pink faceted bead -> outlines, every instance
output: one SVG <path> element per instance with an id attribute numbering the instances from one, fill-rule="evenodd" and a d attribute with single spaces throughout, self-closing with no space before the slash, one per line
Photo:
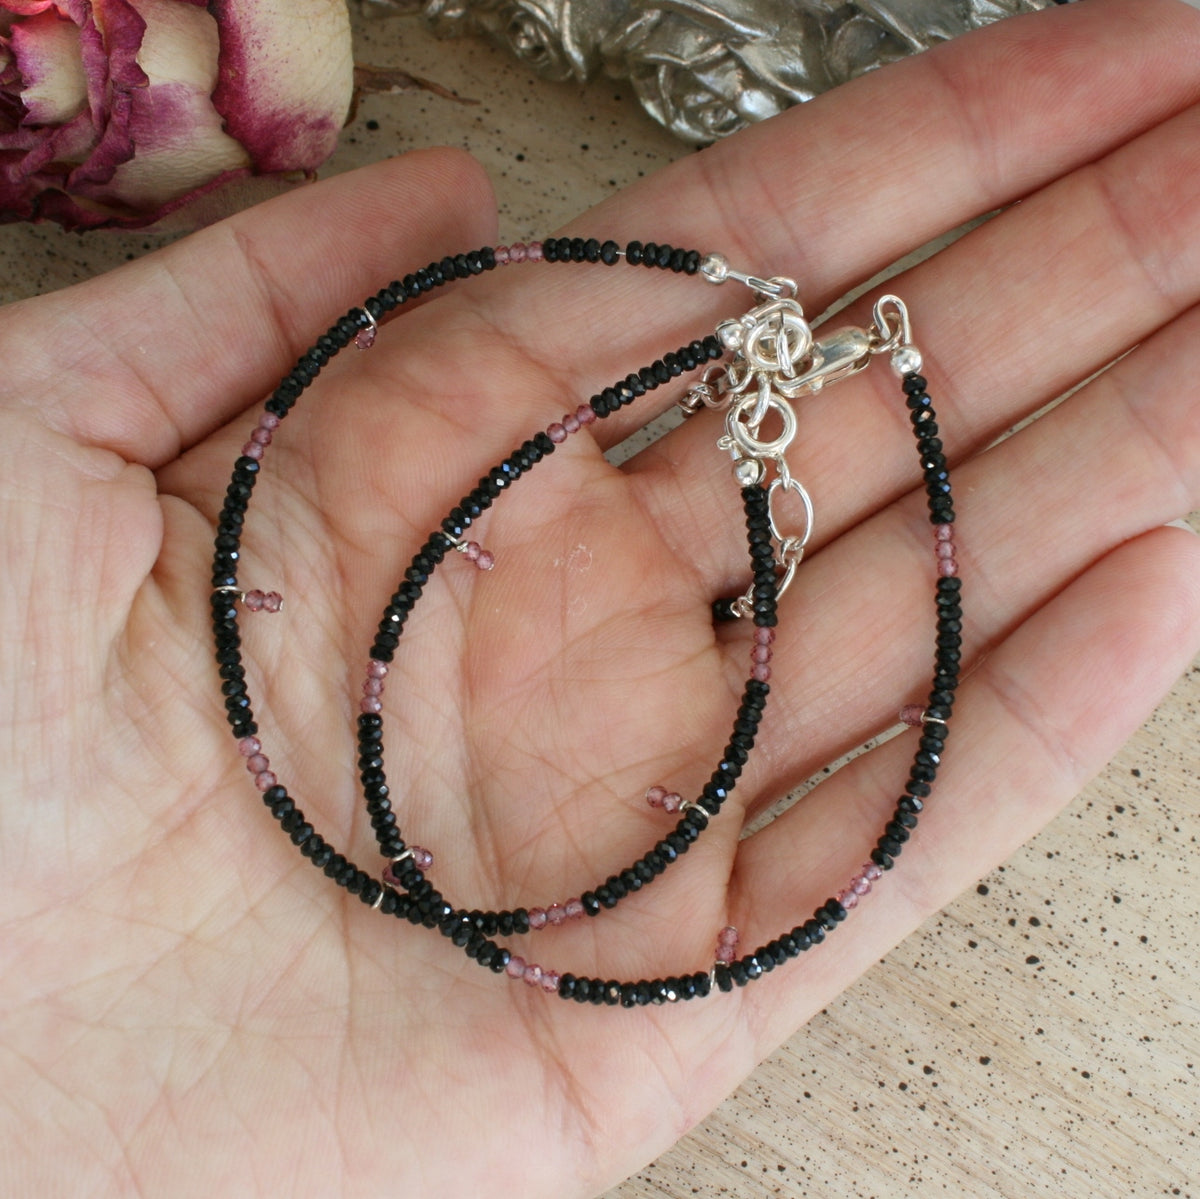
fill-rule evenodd
<path id="1" fill-rule="evenodd" d="M 957 562 L 952 558 L 947 559 L 940 559 L 938 565 L 938 573 L 940 577 L 953 577 L 957 575 Z"/>
<path id="2" fill-rule="evenodd" d="M 597 418 L 594 410 L 587 404 L 581 404 L 577 409 L 575 414 L 581 425 L 586 426 L 594 422 Z"/>
<path id="3" fill-rule="evenodd" d="M 528 912 L 529 925 L 532 930 L 541 930 L 547 925 L 547 914 L 545 910 L 540 908 L 531 908 Z"/>
<path id="4" fill-rule="evenodd" d="M 755 663 L 752 673 L 752 677 L 756 680 L 762 682 L 768 682 L 771 676 L 771 670 L 769 666 L 764 663 Z"/>
<path id="5" fill-rule="evenodd" d="M 649 788 L 645 794 L 645 799 L 650 806 L 656 808 L 661 808 L 667 793 L 666 789 L 658 784 Z"/>
<path id="6" fill-rule="evenodd" d="M 481 549 L 476 561 L 477 567 L 483 571 L 489 571 L 493 569 L 495 565 L 495 557 L 490 551 Z"/>
<path id="7" fill-rule="evenodd" d="M 903 723 L 911 727 L 919 727 L 923 722 L 924 711 L 920 704 L 907 704 L 900 709 L 899 718 Z"/>
<path id="8" fill-rule="evenodd" d="M 541 980 L 541 988 L 548 993 L 553 993 L 558 991 L 561 977 L 557 971 L 544 971 Z"/>
<path id="9" fill-rule="evenodd" d="M 682 795 L 674 792 L 668 792 L 664 797 L 662 803 L 663 810 L 669 813 L 674 813 L 679 811 L 683 803 Z"/>
<path id="10" fill-rule="evenodd" d="M 254 429 L 251 434 L 251 440 L 265 447 L 271 443 L 272 435 L 271 431 L 260 426 Z"/>
<path id="11" fill-rule="evenodd" d="M 838 894 L 837 900 L 846 910 L 850 910 L 857 906 L 859 897 L 857 893 L 852 889 L 846 889 Z"/>
<path id="12" fill-rule="evenodd" d="M 760 626 L 755 628 L 754 640 L 757 645 L 771 645 L 774 641 L 776 636 L 774 628 Z"/>
<path id="13" fill-rule="evenodd" d="M 536 241 L 529 244 L 527 248 L 527 254 L 529 261 L 537 262 L 542 261 L 544 257 L 543 245 L 540 241 Z"/>
<path id="14" fill-rule="evenodd" d="M 264 451 L 263 446 L 252 440 L 246 443 L 242 448 L 242 455 L 257 461 L 262 459 Z"/>
<path id="15" fill-rule="evenodd" d="M 542 980 L 543 974 L 542 968 L 539 964 L 531 963 L 525 967 L 523 978 L 526 983 L 532 986 L 539 986 Z"/>
<path id="16" fill-rule="evenodd" d="M 581 427 L 581 423 L 577 415 L 573 413 L 568 413 L 562 419 L 562 425 L 568 434 L 573 434 L 579 431 Z"/>
<path id="17" fill-rule="evenodd" d="M 731 945 L 719 945 L 715 954 L 715 960 L 719 963 L 728 965 L 736 958 L 736 948 Z"/>
<path id="18" fill-rule="evenodd" d="M 432 852 L 417 846 L 411 846 L 412 858 L 415 866 L 422 871 L 426 871 L 432 867 L 434 859 Z"/>
<path id="19" fill-rule="evenodd" d="M 262 747 L 259 739 L 255 736 L 250 735 L 243 738 L 238 742 L 238 749 L 240 754 L 246 757 L 250 757 L 261 752 Z"/>
<path id="20" fill-rule="evenodd" d="M 527 248 L 524 243 L 517 242 L 512 244 L 509 248 L 509 258 L 512 263 L 520 263 L 525 261 L 527 256 Z"/>
<path id="21" fill-rule="evenodd" d="M 570 898 L 564 906 L 565 915 L 570 919 L 578 919 L 584 915 L 584 909 L 580 898 Z"/>
<path id="22" fill-rule="evenodd" d="M 494 251 L 495 262 L 499 265 L 507 265 L 510 261 L 510 256 L 508 247 L 504 246 L 497 246 Z"/>
<path id="23" fill-rule="evenodd" d="M 865 865 L 862 872 L 864 877 L 872 882 L 877 881 L 882 877 L 883 873 L 882 868 L 872 861 L 871 863 Z"/>
<path id="24" fill-rule="evenodd" d="M 357 349 L 361 351 L 369 350 L 375 343 L 377 335 L 377 327 L 374 325 L 369 325 L 364 328 L 359 330 L 355 336 L 354 343 Z"/>
<path id="25" fill-rule="evenodd" d="M 514 955 L 510 958 L 505 967 L 505 972 L 508 977 L 515 979 L 523 977 L 526 967 L 526 963 L 522 957 Z"/>
<path id="26" fill-rule="evenodd" d="M 381 699 L 377 696 L 368 695 L 363 697 L 360 703 L 360 711 L 365 714 L 375 714 L 381 712 L 382 708 Z"/>
<path id="27" fill-rule="evenodd" d="M 474 562 L 478 560 L 479 556 L 482 551 L 482 547 L 475 541 L 468 541 L 464 550 L 464 556 L 470 561 Z"/>
<path id="28" fill-rule="evenodd" d="M 855 878 L 852 884 L 852 888 L 858 896 L 864 896 L 871 892 L 872 886 L 871 882 L 862 876 Z"/>
<path id="29" fill-rule="evenodd" d="M 270 591 L 265 594 L 263 598 L 263 609 L 270 613 L 276 613 L 281 610 L 283 603 L 283 598 L 278 592 Z"/>
<path id="30" fill-rule="evenodd" d="M 556 444 L 560 444 L 566 440 L 568 436 L 567 430 L 562 424 L 555 422 L 548 426 L 546 432 L 551 441 Z"/>
<path id="31" fill-rule="evenodd" d="M 367 673 L 370 677 L 382 679 L 387 675 L 389 669 L 387 663 L 374 659 L 368 659 Z"/>
<path id="32" fill-rule="evenodd" d="M 256 753 L 248 758 L 246 762 L 246 767 L 249 772 L 253 774 L 257 774 L 269 768 L 269 762 L 266 756 L 261 753 Z"/>
<path id="33" fill-rule="evenodd" d="M 383 680 L 378 678 L 368 677 L 363 684 L 363 690 L 364 694 L 378 696 L 382 694 L 384 689 L 384 684 Z"/>
<path id="34" fill-rule="evenodd" d="M 274 773 L 269 770 L 264 770 L 255 776 L 255 785 L 260 792 L 264 792 L 270 788 L 276 785 L 277 779 Z"/>
<path id="35" fill-rule="evenodd" d="M 264 607 L 266 595 L 260 590 L 254 589 L 245 593 L 243 600 L 244 605 L 248 611 L 260 611 Z"/>
<path id="36" fill-rule="evenodd" d="M 718 943 L 724 945 L 729 945 L 736 946 L 740 940 L 740 935 L 738 929 L 733 926 L 726 926 L 720 930 L 718 937 Z"/>
<path id="37" fill-rule="evenodd" d="M 752 660 L 756 663 L 765 663 L 770 661 L 772 654 L 770 647 L 764 644 L 756 644 L 752 651 Z"/>
<path id="38" fill-rule="evenodd" d="M 260 415 L 258 424 L 260 428 L 273 431 L 279 427 L 280 423 L 280 419 L 276 414 L 269 412 L 265 412 Z"/>
<path id="39" fill-rule="evenodd" d="M 553 903 L 547 910 L 546 914 L 549 923 L 556 926 L 560 926 L 566 921 L 567 917 L 565 909 L 558 903 Z"/>
<path id="40" fill-rule="evenodd" d="M 934 525 L 934 531 L 935 539 L 940 542 L 949 541 L 953 539 L 953 525 L 947 524 Z"/>
<path id="41" fill-rule="evenodd" d="M 936 547 L 936 555 L 939 560 L 950 559 L 954 557 L 955 551 L 955 547 L 951 541 L 940 541 Z"/>

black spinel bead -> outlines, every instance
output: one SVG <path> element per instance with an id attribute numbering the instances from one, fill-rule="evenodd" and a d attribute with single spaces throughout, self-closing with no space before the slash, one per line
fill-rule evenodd
<path id="1" fill-rule="evenodd" d="M 658 246 L 654 265 L 661 269 L 666 269 L 670 267 L 671 262 L 674 250 L 670 245 L 664 244 Z"/>
<path id="2" fill-rule="evenodd" d="M 595 892 L 591 891 L 582 893 L 581 900 L 585 913 L 589 916 L 594 916 L 598 914 L 602 906 L 600 901 Z"/>
<path id="3" fill-rule="evenodd" d="M 610 888 L 605 885 L 601 885 L 595 889 L 594 895 L 597 902 L 605 909 L 611 909 L 615 907 L 619 901 L 619 897 L 614 894 Z"/>
<path id="4" fill-rule="evenodd" d="M 719 990 L 725 993 L 732 991 L 733 987 L 733 978 L 729 967 L 723 964 L 716 964 L 714 971 L 714 979 Z"/>
<path id="5" fill-rule="evenodd" d="M 600 246 L 599 259 L 606 265 L 612 265 L 617 262 L 619 255 L 619 247 L 617 243 L 611 240 L 607 240 Z"/>
<path id="6" fill-rule="evenodd" d="M 626 247 L 625 254 L 627 262 L 635 265 L 640 264 L 642 260 L 643 246 L 640 241 L 634 240 L 628 243 Z"/>
<path id="7" fill-rule="evenodd" d="M 584 260 L 590 263 L 599 262 L 601 245 L 598 239 L 591 238 L 584 241 L 582 249 Z"/>

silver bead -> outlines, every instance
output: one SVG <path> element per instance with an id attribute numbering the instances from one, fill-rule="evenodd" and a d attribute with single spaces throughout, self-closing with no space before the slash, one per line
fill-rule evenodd
<path id="1" fill-rule="evenodd" d="M 719 323 L 716 330 L 716 334 L 722 345 L 727 351 L 736 353 L 740 351 L 745 341 L 747 330 L 739 319 L 729 319 Z"/>
<path id="2" fill-rule="evenodd" d="M 897 376 L 902 378 L 911 373 L 918 373 L 923 367 L 923 356 L 915 346 L 908 345 L 900 347 L 893 352 L 890 360 L 891 368 Z"/>
<path id="3" fill-rule="evenodd" d="M 721 283 L 728 277 L 729 265 L 724 255 L 717 253 L 710 253 L 703 258 L 699 269 L 704 278 L 715 284 Z"/>
<path id="4" fill-rule="evenodd" d="M 765 469 L 761 460 L 754 458 L 745 458 L 737 461 L 734 465 L 734 475 L 740 487 L 755 486 L 761 484 L 765 476 Z"/>

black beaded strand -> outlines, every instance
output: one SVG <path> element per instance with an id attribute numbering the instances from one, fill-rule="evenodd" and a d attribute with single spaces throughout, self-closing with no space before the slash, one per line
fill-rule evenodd
<path id="1" fill-rule="evenodd" d="M 241 532 L 265 445 L 284 417 L 329 359 L 353 340 L 363 347 L 373 338 L 377 318 L 406 301 L 449 281 L 524 260 L 614 263 L 619 260 L 693 274 L 702 262 L 698 253 L 631 241 L 622 253 L 615 242 L 560 238 L 524 247 L 489 248 L 442 260 L 386 287 L 334 324 L 286 375 L 267 402 L 259 427 L 234 466 L 214 541 L 212 612 L 216 655 L 228 721 L 268 808 L 292 841 L 325 874 L 369 906 L 439 931 L 482 965 L 576 1001 L 630 1007 L 684 1000 L 746 984 L 824 940 L 883 871 L 891 869 L 911 834 L 936 777 L 958 681 L 962 614 L 952 531 L 954 516 L 947 465 L 925 379 L 912 372 L 902 382 L 920 453 L 938 549 L 937 640 L 933 686 L 920 721 L 925 725 L 903 795 L 854 887 L 824 902 L 810 919 L 741 958 L 719 963 L 709 972 L 629 983 L 561 974 L 525 963 L 488 937 L 529 931 L 528 911 L 470 912 L 455 908 L 428 882 L 399 833 L 383 769 L 381 716 L 365 710 L 359 719 L 359 768 L 369 815 L 382 851 L 393 860 L 387 885 L 367 874 L 318 835 L 270 770 L 259 743 L 241 661 L 236 596 Z M 729 743 L 717 769 L 671 833 L 631 866 L 582 896 L 582 910 L 593 916 L 649 882 L 686 851 L 727 798 L 752 749 L 769 687 L 757 667 L 744 692 Z M 382 619 L 370 656 L 382 665 L 390 660 L 406 619 L 432 573 L 470 525 L 508 486 L 555 448 L 557 424 L 521 445 L 455 506 L 411 562 Z M 743 489 L 754 578 L 752 593 L 757 646 L 767 646 L 776 620 L 776 566 L 770 550 L 768 497 L 760 486 Z M 691 343 L 591 398 L 591 419 L 602 419 L 651 389 L 720 354 L 719 343 L 711 337 Z M 726 616 L 720 600 L 713 614 Z"/>

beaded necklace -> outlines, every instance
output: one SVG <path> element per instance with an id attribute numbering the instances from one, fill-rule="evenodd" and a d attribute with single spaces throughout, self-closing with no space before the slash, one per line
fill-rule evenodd
<path id="1" fill-rule="evenodd" d="M 869 329 L 843 328 L 815 340 L 788 278 L 763 279 L 732 270 L 724 258 L 652 243 L 557 238 L 449 256 L 386 287 L 332 324 L 276 387 L 236 462 L 216 529 L 211 600 L 215 645 L 227 719 L 249 773 L 284 834 L 313 865 L 375 912 L 436 930 L 482 967 L 564 1000 L 628 1007 L 690 999 L 748 984 L 824 940 L 895 863 L 917 822 L 939 767 L 960 672 L 961 612 L 948 467 L 905 305 L 893 295 L 878 300 Z M 633 863 L 582 893 L 538 907 L 468 912 L 449 901 L 426 877 L 434 855 L 402 838 L 384 768 L 382 695 L 399 636 L 436 569 L 453 550 L 486 572 L 495 557 L 465 534 L 502 494 L 568 438 L 662 385 L 728 355 L 728 366 L 708 366 L 678 403 L 687 417 L 709 408 L 725 412 L 725 430 L 717 445 L 731 454 L 744 508 L 752 581 L 745 594 L 712 604 L 715 621 L 751 620 L 750 667 L 728 741 L 708 781 L 693 800 L 656 783 L 644 796 L 651 806 L 679 816 L 673 828 Z M 284 604 L 279 593 L 239 587 L 240 535 L 264 453 L 286 415 L 329 360 L 349 344 L 368 350 L 376 338 L 379 319 L 407 301 L 448 283 L 521 262 L 616 264 L 622 262 L 748 285 L 759 302 L 752 310 L 611 385 L 518 446 L 458 502 L 415 554 L 383 613 L 367 661 L 357 724 L 358 765 L 364 801 L 385 864 L 378 878 L 359 867 L 315 830 L 270 767 L 251 708 L 240 651 L 239 610 L 279 612 Z M 931 689 L 925 706 L 906 705 L 899 717 L 923 730 L 903 793 L 863 867 L 808 918 L 753 951 L 739 956 L 739 934 L 731 925 L 719 931 L 712 967 L 653 980 L 619 981 L 561 973 L 517 955 L 494 940 L 598 916 L 653 882 L 690 849 L 720 812 L 749 759 L 767 702 L 778 601 L 794 577 L 812 530 L 813 508 L 807 492 L 791 473 L 784 455 L 797 429 L 791 401 L 858 372 L 886 352 L 906 398 L 926 487 L 935 548 L 937 633 Z M 780 495 L 798 498 L 806 518 L 801 533 L 781 532 L 775 506 Z M 774 438 L 763 434 L 768 415 L 781 430 Z"/>

